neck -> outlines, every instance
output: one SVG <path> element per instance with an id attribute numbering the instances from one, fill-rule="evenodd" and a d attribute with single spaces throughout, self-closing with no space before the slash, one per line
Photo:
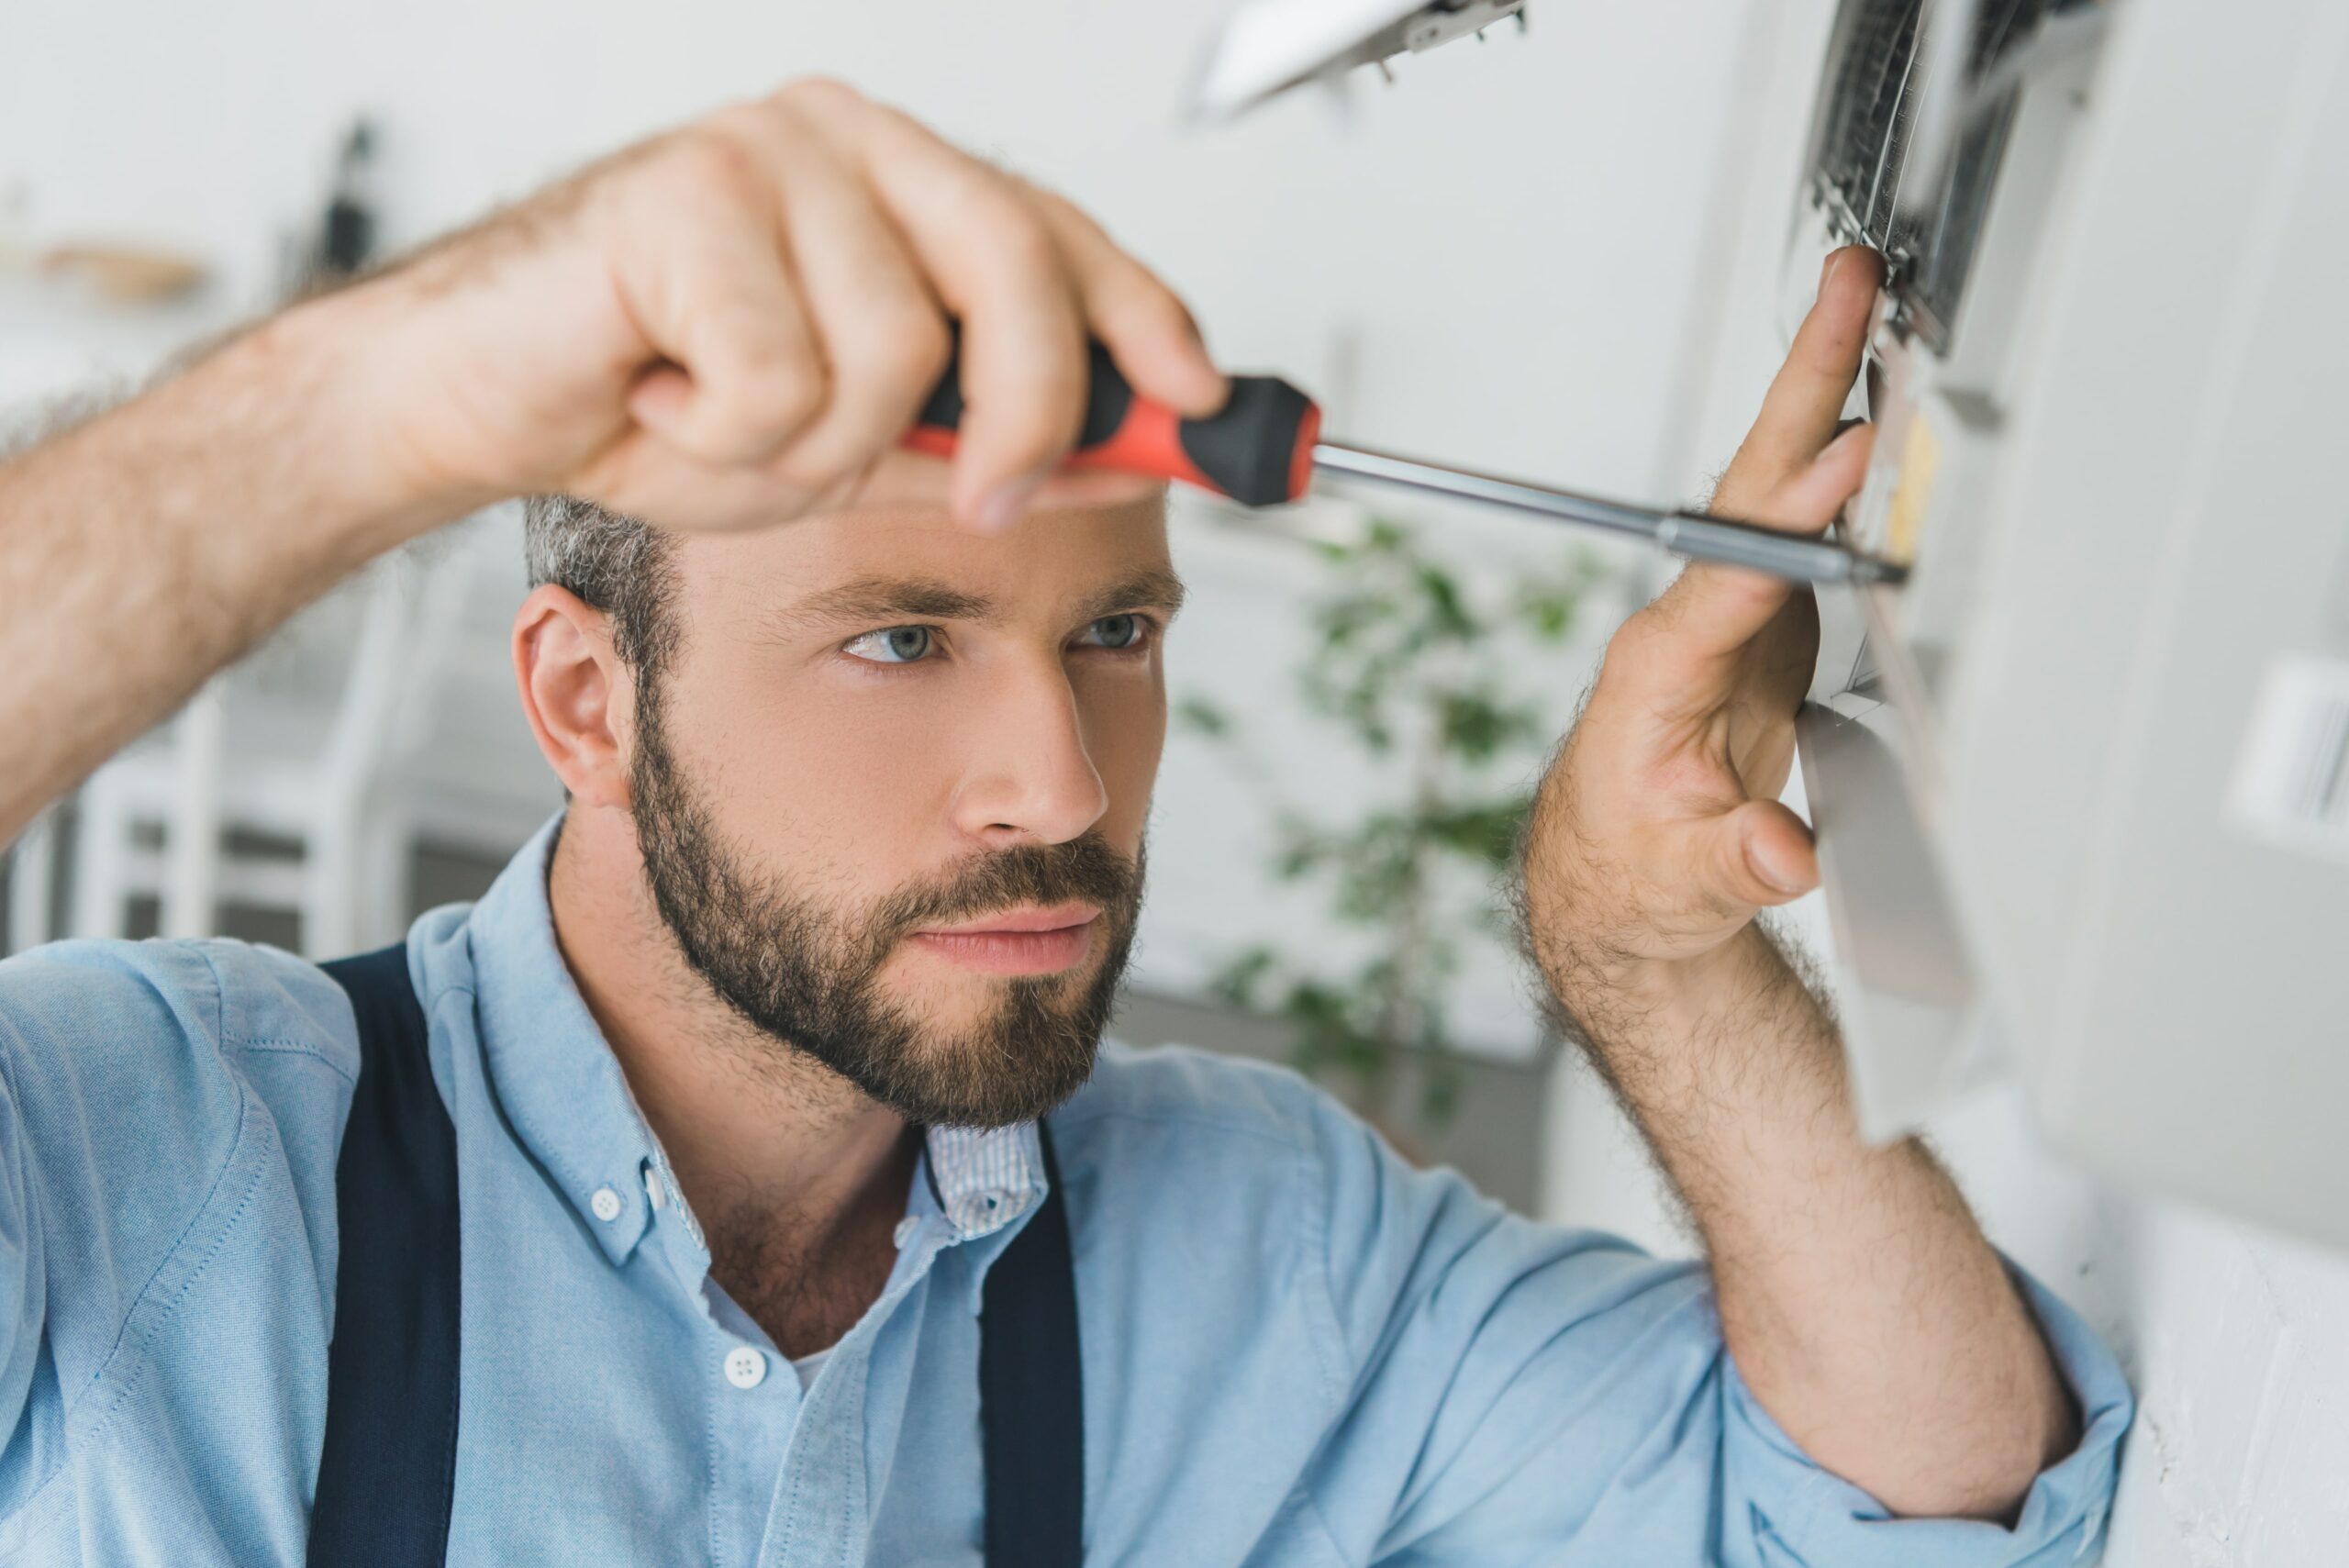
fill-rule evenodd
<path id="1" fill-rule="evenodd" d="M 687 963 L 652 900 L 629 816 L 618 809 L 573 809 L 565 821 L 551 865 L 549 893 L 558 946 L 710 1242 L 713 1274 L 791 1355 L 828 1346 L 877 1295 L 895 1249 L 889 1236 L 904 1208 L 919 1140 L 904 1120 L 830 1070 L 743 1020 Z"/>

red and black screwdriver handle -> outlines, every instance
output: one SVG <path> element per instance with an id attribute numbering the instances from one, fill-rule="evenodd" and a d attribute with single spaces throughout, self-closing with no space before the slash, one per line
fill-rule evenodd
<path id="1" fill-rule="evenodd" d="M 1309 484 L 1321 411 L 1304 393 L 1277 377 L 1231 376 L 1230 399 L 1222 410 L 1205 418 L 1186 418 L 1135 393 L 1101 343 L 1094 341 L 1089 348 L 1089 388 L 1084 428 L 1064 467 L 1116 470 L 1186 483 L 1253 507 L 1299 500 Z M 964 406 L 960 384 L 959 341 L 955 353 L 903 444 L 912 450 L 941 458 L 953 454 Z"/>

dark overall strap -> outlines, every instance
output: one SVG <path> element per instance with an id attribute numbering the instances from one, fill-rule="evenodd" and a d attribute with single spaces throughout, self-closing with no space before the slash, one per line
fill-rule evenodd
<path id="1" fill-rule="evenodd" d="M 361 1068 L 336 1172 L 340 1240 L 335 1315 L 328 1355 L 328 1412 L 308 1544 L 308 1568 L 438 1568 L 445 1560 L 455 1465 L 459 1390 L 460 1238 L 455 1136 L 429 1065 L 428 1024 L 411 985 L 405 943 L 322 966 L 351 995 L 360 1036 Z"/>
<path id="2" fill-rule="evenodd" d="M 981 1418 L 985 1467 L 985 1538 L 986 1568 L 1078 1568 L 1083 1555 L 1084 1458 L 1081 1372 L 1075 1293 L 1067 1212 L 1049 1131 L 1040 1120 L 1038 1127 L 1048 1187 L 1045 1201 L 989 1271 L 983 1291 L 980 1358 Z"/>
<path id="3" fill-rule="evenodd" d="M 459 1228 L 454 1132 L 430 1073 L 428 1027 L 409 979 L 404 945 L 323 966 L 351 995 L 362 1047 L 361 1073 L 337 1170 L 340 1240 L 326 1429 L 307 1557 L 309 1568 L 439 1568 L 445 1561 L 454 1473 L 458 1407 Z M 1062 1185 L 1048 1129 L 1039 1124 L 1048 1196 L 989 1272 L 983 1292 L 980 1361 L 987 1568 L 1080 1568 L 1083 1550 L 1084 1455 L 1080 1365 L 1072 1251 Z"/>

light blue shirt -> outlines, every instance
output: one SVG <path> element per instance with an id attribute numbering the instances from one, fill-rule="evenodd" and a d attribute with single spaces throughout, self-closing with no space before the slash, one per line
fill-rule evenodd
<path id="1" fill-rule="evenodd" d="M 1449 1173 L 1413 1171 L 1335 1104 L 1289 1073 L 1193 1053 L 1108 1051 L 1089 1084 L 1052 1118 L 1074 1237 L 1085 1384 L 1088 1562 L 1130 1568 L 1552 1563 L 1972 1567 L 2069 1562 L 2099 1543 L 2131 1397 L 2110 1356 L 2081 1321 L 2035 1284 L 2026 1289 L 2087 1420 L 2082 1445 L 2035 1483 L 2016 1526 L 1891 1519 L 1862 1492 L 1810 1463 L 1744 1390 L 1727 1354 L 1702 1270 L 1508 1215 Z M 551 823 L 477 906 L 432 912 L 409 937 L 410 967 L 432 1028 L 432 1067 L 457 1129 L 462 1212 L 462 1415 L 449 1559 L 454 1564 L 977 1565 L 982 1537 L 976 1315 L 984 1275 L 1043 1192 L 1034 1129 L 930 1134 L 886 1288 L 807 1386 L 708 1278 L 708 1252 L 555 946 L 544 886 Z M 228 942 L 59 944 L 0 967 L 0 1561 L 40 1564 L 299 1564 L 322 1436 L 338 1244 L 333 1174 L 358 1055 L 348 1003 L 319 970 L 279 951 Z"/>

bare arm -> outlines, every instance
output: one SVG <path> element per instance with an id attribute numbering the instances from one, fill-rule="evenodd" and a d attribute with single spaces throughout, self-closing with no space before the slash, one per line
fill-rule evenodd
<path id="1" fill-rule="evenodd" d="M 1903 1514 L 2000 1516 L 2013 1509 L 2037 1472 L 2077 1440 L 2077 1416 L 2031 1316 L 1947 1174 L 1915 1140 L 1873 1149 L 1858 1137 L 1833 1020 L 1753 917 L 1814 886 L 1817 864 L 1807 829 L 1776 801 L 1793 759 L 1792 717 L 1808 684 L 1817 639 L 1813 602 L 1754 573 L 1694 565 L 1615 638 L 1586 711 L 1541 789 L 1528 839 L 1524 893 L 1531 946 L 1554 996 L 1639 1125 L 1702 1232 L 1730 1351 L 1753 1395 L 1813 1458 Z M 1860 360 L 1876 275 L 1873 256 L 1843 251 L 1715 504 L 1723 512 L 1812 530 L 1825 525 L 1865 473 L 1866 431 L 1830 441 Z"/>
<path id="2" fill-rule="evenodd" d="M 1099 337 L 1142 393 L 1187 413 L 1212 412 L 1225 390 L 1178 301 L 1074 208 L 956 151 L 911 121 L 835 83 L 811 81 L 629 150 L 374 280 L 268 321 L 155 391 L 0 466 L 0 841 L 287 616 L 376 553 L 499 497 L 546 489 L 577 495 L 673 528 L 775 523 L 885 482 L 946 500 L 974 527 L 1008 524 L 1052 473 L 1082 423 L 1086 335 Z M 884 463 L 946 361 L 949 317 L 961 321 L 966 417 L 951 478 Z"/>
<path id="3" fill-rule="evenodd" d="M 0 843 L 119 746 L 161 718 L 271 628 L 372 556 L 448 516 L 403 501 L 354 458 L 354 396 L 338 372 L 321 305 L 275 318 L 150 394 L 50 439 L 0 469 L 0 664 L 12 677 L 0 687 L 0 732 L 11 737 L 0 782 Z"/>

